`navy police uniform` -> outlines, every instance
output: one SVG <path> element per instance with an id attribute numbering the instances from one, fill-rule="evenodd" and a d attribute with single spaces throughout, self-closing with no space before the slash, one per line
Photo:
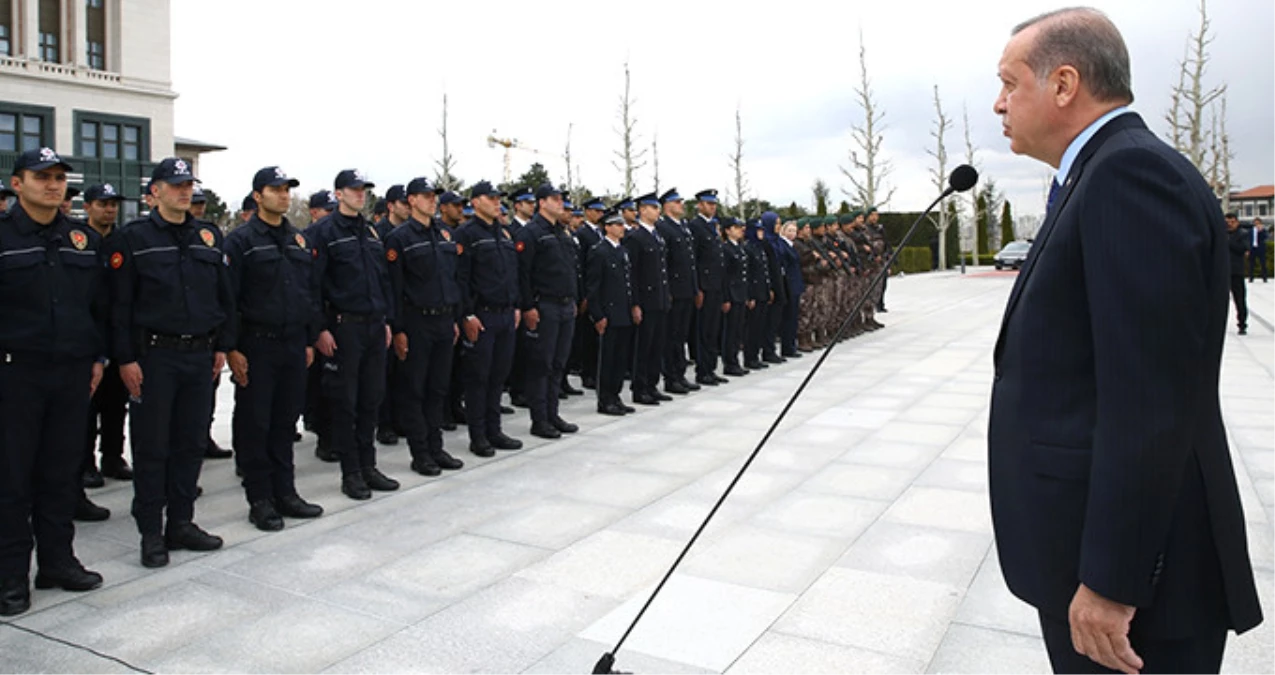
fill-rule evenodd
<path id="1" fill-rule="evenodd" d="M 98 486 L 102 484 L 102 474 L 121 480 L 132 480 L 132 470 L 124 459 L 124 432 L 128 395 L 120 378 L 117 363 L 108 363 L 104 370 L 103 377 L 91 400 L 88 426 L 86 432 L 86 450 L 83 470 L 87 487 L 88 474 L 92 474 Z M 84 193 L 85 203 L 111 200 L 120 201 L 124 199 L 110 183 L 88 186 Z M 96 511 L 96 517 L 109 516 L 109 511 L 100 507 L 96 510 L 83 500 L 78 517 L 82 519 Z M 116 231 L 115 223 L 110 223 L 105 232 L 98 230 L 105 240 Z M 96 472 L 98 466 L 95 453 L 100 437 L 101 473 Z"/>
<path id="2" fill-rule="evenodd" d="M 725 381 L 714 373 L 721 352 L 723 314 L 720 308 L 724 302 L 725 284 L 725 260 L 716 217 L 711 221 L 698 213 L 690 222 L 690 227 L 695 243 L 696 272 L 699 289 L 703 294 L 703 301 L 697 315 L 696 380 L 700 384 L 715 385 Z M 696 201 L 716 202 L 716 190 L 705 190 L 696 194 Z"/>
<path id="3" fill-rule="evenodd" d="M 619 395 L 623 384 L 624 365 L 631 360 L 633 323 L 633 309 L 638 306 L 633 293 L 632 270 L 628 249 L 618 241 L 604 238 L 589 251 L 586 263 L 585 286 L 588 319 L 592 322 L 590 329 L 597 336 L 596 324 L 605 319 L 606 323 L 604 330 L 599 336 L 599 360 L 597 374 L 597 409 L 601 414 L 621 415 L 632 410 L 623 405 Z M 617 214 L 613 213 L 604 218 L 605 225 L 622 224 L 624 220 Z"/>
<path id="4" fill-rule="evenodd" d="M 591 318 L 587 310 L 587 303 L 583 303 L 578 316 L 574 339 L 577 344 L 575 348 L 582 385 L 586 388 L 594 388 L 596 384 L 598 366 L 600 337 L 593 328 Z M 574 233 L 577 244 L 579 277 L 578 283 L 582 300 L 585 295 L 585 279 L 589 253 L 604 237 L 602 222 L 595 223 L 587 219 Z M 607 210 L 601 198 L 594 198 L 584 204 L 586 215 L 590 210 L 598 214 Z"/>
<path id="5" fill-rule="evenodd" d="M 642 310 L 643 320 L 638 327 L 631 388 L 635 402 L 658 406 L 659 400 L 669 400 L 656 389 L 661 373 L 661 364 L 666 336 L 668 312 L 671 306 L 666 242 L 654 226 L 640 222 L 623 240 L 632 262 L 636 300 Z M 636 198 L 639 204 L 659 206 L 659 201 L 655 193 Z"/>
<path id="6" fill-rule="evenodd" d="M 340 459 L 330 445 L 330 436 L 326 432 L 328 421 L 326 402 L 322 392 L 322 360 L 316 353 L 316 358 L 308 369 L 304 418 L 304 427 L 317 435 L 317 441 L 315 451 L 316 457 L 326 462 L 336 462 Z M 329 190 L 320 190 L 309 197 L 308 205 L 311 210 L 321 209 L 330 214 L 337 206 L 337 202 Z M 316 218 L 311 224 L 318 222 Z"/>
<path id="7" fill-rule="evenodd" d="M 526 359 L 528 337 L 525 327 L 520 325 L 515 327 L 516 337 L 513 357 L 506 385 L 511 397 L 511 403 L 520 407 L 527 407 L 525 390 L 527 357 Z M 529 222 L 522 221 L 515 215 L 511 215 L 503 226 L 511 239 L 515 238 L 518 234 Z M 510 202 L 534 201 L 534 190 L 530 187 L 524 187 L 516 190 L 508 195 Z M 474 216 L 471 211 L 467 216 Z"/>
<path id="8" fill-rule="evenodd" d="M 699 291 L 696 272 L 695 241 L 693 234 L 684 220 L 676 220 L 666 215 L 657 222 L 657 230 L 666 242 L 672 303 L 668 319 L 668 336 L 662 364 L 665 389 L 673 393 L 683 393 L 699 387 L 688 382 L 685 375 L 688 364 L 687 346 L 694 338 L 692 331 L 696 297 Z M 682 200 L 676 189 L 671 189 L 660 196 L 661 205 Z"/>
<path id="9" fill-rule="evenodd" d="M 725 261 L 725 281 L 726 293 L 723 300 L 730 303 L 730 310 L 725 313 L 724 320 L 722 358 L 725 375 L 743 375 L 747 372 L 740 366 L 740 354 L 744 338 L 748 311 L 746 304 L 750 298 L 750 284 L 748 256 L 744 247 L 741 243 L 728 240 L 722 243 Z M 736 219 L 727 217 L 723 222 L 726 230 L 743 227 Z"/>
<path id="10" fill-rule="evenodd" d="M 397 393 L 406 387 L 406 383 L 403 379 L 398 360 L 387 353 L 384 393 L 378 415 L 377 441 L 389 445 L 395 445 L 404 428 L 399 413 L 399 407 L 396 402 Z M 395 204 L 407 202 L 407 194 L 405 186 L 401 184 L 394 184 L 386 192 L 385 200 L 387 211 L 392 210 Z M 376 222 L 374 226 L 382 243 L 386 242 L 390 234 L 397 229 L 391 218 L 390 212 L 385 217 Z"/>

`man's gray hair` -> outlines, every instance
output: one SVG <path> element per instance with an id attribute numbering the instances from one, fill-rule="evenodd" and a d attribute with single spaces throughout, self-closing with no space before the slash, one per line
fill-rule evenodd
<path id="1" fill-rule="evenodd" d="M 1082 83 L 1099 102 L 1118 101 L 1132 103 L 1130 59 L 1121 34 L 1107 16 L 1098 10 L 1086 7 L 1073 7 L 1052 11 L 1027 20 L 1014 28 L 1011 34 L 1016 35 L 1029 27 L 1039 25 L 1039 33 L 1024 60 L 1038 79 L 1042 80 L 1062 65 L 1071 65 L 1078 71 Z"/>

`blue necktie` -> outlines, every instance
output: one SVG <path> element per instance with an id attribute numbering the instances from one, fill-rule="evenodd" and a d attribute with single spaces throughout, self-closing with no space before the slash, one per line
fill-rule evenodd
<path id="1" fill-rule="evenodd" d="M 1047 198 L 1047 214 L 1052 211 L 1052 207 L 1054 203 L 1057 192 L 1060 186 L 1055 178 L 1051 183 Z"/>

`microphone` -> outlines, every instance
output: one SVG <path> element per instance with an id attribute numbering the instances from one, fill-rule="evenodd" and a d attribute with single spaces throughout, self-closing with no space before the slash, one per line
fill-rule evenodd
<path id="1" fill-rule="evenodd" d="M 849 313 L 818 359 L 727 487 L 654 590 L 612 650 L 603 654 L 591 672 L 597 675 L 615 673 L 615 655 L 623 645 L 663 588 L 751 465 L 830 354 L 868 299 L 889 272 L 890 267 L 922 221 L 939 202 L 955 192 L 965 192 L 974 187 L 978 179 L 978 172 L 971 165 L 960 165 L 949 174 L 948 186 L 914 221 L 864 293 Z"/>

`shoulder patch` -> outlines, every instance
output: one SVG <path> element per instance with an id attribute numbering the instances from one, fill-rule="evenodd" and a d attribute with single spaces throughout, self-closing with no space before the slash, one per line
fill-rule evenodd
<path id="1" fill-rule="evenodd" d="M 388 248 L 386 253 L 386 257 L 389 262 L 395 262 L 398 258 L 398 253 L 396 249 L 392 248 Z"/>
<path id="2" fill-rule="evenodd" d="M 73 246 L 78 250 L 83 250 L 86 248 L 88 241 L 88 237 L 83 231 L 76 229 L 70 231 L 69 238 Z"/>
<path id="3" fill-rule="evenodd" d="M 211 229 L 204 228 L 200 230 L 199 236 L 204 244 L 209 247 L 213 247 L 217 239 Z"/>
<path id="4" fill-rule="evenodd" d="M 109 262 L 111 269 L 117 270 L 121 268 L 124 262 L 124 257 L 122 253 L 117 251 L 110 256 Z"/>
<path id="5" fill-rule="evenodd" d="M 303 249 L 307 248 L 305 239 L 303 235 L 298 232 L 295 236 L 295 240 L 298 246 Z"/>
<path id="6" fill-rule="evenodd" d="M 518 241 L 515 245 L 516 252 L 522 253 L 525 249 L 525 241 Z"/>

